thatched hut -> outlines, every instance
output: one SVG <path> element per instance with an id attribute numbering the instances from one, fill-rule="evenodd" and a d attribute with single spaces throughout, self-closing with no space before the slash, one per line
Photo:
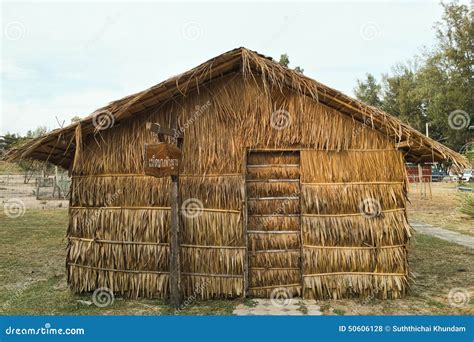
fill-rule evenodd
<path id="1" fill-rule="evenodd" d="M 170 179 L 144 175 L 143 145 L 171 139 L 153 134 L 146 126 L 150 121 L 169 128 L 172 115 L 177 116 L 180 130 L 184 136 L 179 170 L 181 203 L 196 202 L 192 215 L 181 215 L 180 238 L 181 289 L 184 295 L 190 295 L 201 284 L 200 296 L 205 297 L 268 296 L 274 288 L 283 288 L 306 298 L 340 298 L 350 296 L 376 296 L 382 298 L 398 298 L 406 292 L 409 284 L 409 270 L 407 260 L 407 243 L 411 234 L 406 212 L 407 179 L 404 162 L 445 162 L 462 167 L 468 162 L 461 156 L 377 108 L 366 105 L 250 50 L 238 48 L 210 60 L 193 69 L 141 92 L 113 102 L 80 121 L 32 141 L 8 154 L 10 160 L 29 158 L 47 161 L 69 169 L 73 180 L 70 197 L 67 261 L 68 283 L 74 291 L 83 292 L 102 287 L 133 297 L 165 297 L 169 292 Z"/>

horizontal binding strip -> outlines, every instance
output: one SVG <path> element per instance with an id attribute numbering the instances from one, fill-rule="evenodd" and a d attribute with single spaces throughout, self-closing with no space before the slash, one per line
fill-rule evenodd
<path id="1" fill-rule="evenodd" d="M 201 245 L 195 245 L 185 244 L 181 244 L 180 247 L 190 248 L 194 248 L 213 249 L 246 249 L 246 247 L 236 246 L 219 246 Z"/>
<path id="2" fill-rule="evenodd" d="M 249 152 L 270 151 L 277 151 L 275 152 L 282 151 L 295 152 L 300 151 L 304 151 L 327 152 L 363 152 L 384 151 L 396 151 L 398 150 L 394 148 L 376 149 L 338 149 L 340 150 L 332 149 L 334 150 L 326 149 L 317 149 L 311 148 L 295 147 L 293 148 L 249 148 L 248 150 Z"/>
<path id="3" fill-rule="evenodd" d="M 300 179 L 299 178 L 297 179 L 247 179 L 246 182 L 249 183 L 299 183 Z"/>
<path id="4" fill-rule="evenodd" d="M 381 246 L 378 247 L 374 246 L 325 246 L 305 245 L 302 246 L 306 248 L 323 249 L 373 249 L 384 249 L 397 248 L 406 247 L 406 245 L 401 244 L 401 245 Z"/>
<path id="5" fill-rule="evenodd" d="M 171 210 L 171 207 L 161 207 L 139 206 L 122 206 L 114 207 L 110 206 L 94 207 L 74 206 L 68 208 L 73 209 L 97 209 L 99 210 L 112 209 L 141 210 Z M 201 208 L 192 208 L 192 210 L 212 212 L 216 212 L 235 213 L 240 214 L 241 212 L 242 211 L 234 210 L 221 209 Z M 182 209 L 181 211 L 186 211 L 186 209 Z"/>
<path id="6" fill-rule="evenodd" d="M 216 274 L 198 273 L 188 273 L 184 272 L 186 273 L 181 273 L 181 275 L 186 276 L 191 276 L 210 277 L 214 277 L 231 278 L 243 278 L 243 275 L 224 274 Z"/>
<path id="7" fill-rule="evenodd" d="M 242 176 L 243 178 L 243 174 L 241 173 L 231 173 L 227 174 L 206 174 L 202 175 L 186 174 L 181 174 L 178 176 L 183 177 L 237 177 Z"/>
<path id="8" fill-rule="evenodd" d="M 295 284 L 286 284 L 274 285 L 258 287 L 250 287 L 249 290 L 256 290 L 267 289 L 283 287 L 301 287 L 301 283 L 297 283 Z"/>
<path id="9" fill-rule="evenodd" d="M 354 185 L 375 184 L 381 184 L 379 185 L 388 184 L 404 184 L 404 182 L 400 181 L 368 181 L 366 182 L 332 182 L 328 183 L 328 182 L 323 183 L 303 182 L 300 184 L 304 185 L 317 186 L 321 185 L 319 186 L 344 185 Z"/>
<path id="10" fill-rule="evenodd" d="M 252 254 L 261 253 L 285 253 L 287 252 L 292 253 L 297 252 L 301 252 L 301 250 L 299 249 L 282 249 L 278 250 L 266 250 L 248 251 Z"/>
<path id="11" fill-rule="evenodd" d="M 386 276 L 407 276 L 407 274 L 405 273 L 388 273 L 368 272 L 331 272 L 329 273 L 323 273 L 311 274 L 303 275 L 305 277 L 326 276 L 335 275 L 365 275 Z"/>
<path id="12" fill-rule="evenodd" d="M 111 209 L 123 209 L 138 210 L 142 209 L 151 210 L 171 210 L 171 207 L 164 207 L 144 206 L 99 206 L 101 207 L 93 206 L 86 206 L 88 207 L 82 206 L 71 206 L 70 209 L 96 209 L 100 210 Z"/>
<path id="13" fill-rule="evenodd" d="M 248 214 L 248 217 L 298 217 L 299 219 L 300 215 L 301 214 Z"/>
<path id="14" fill-rule="evenodd" d="M 299 197 L 291 196 L 283 196 L 279 197 L 262 197 L 248 198 L 249 201 L 257 201 L 274 200 L 297 200 L 301 199 Z"/>
<path id="15" fill-rule="evenodd" d="M 279 168 L 279 167 L 283 168 L 288 167 L 292 167 L 296 168 L 299 167 L 299 164 L 252 164 L 248 165 L 247 164 L 247 168 L 261 168 L 274 167 Z"/>
<path id="16" fill-rule="evenodd" d="M 92 242 L 110 244 L 123 244 L 128 245 L 126 244 L 135 245 L 152 245 L 165 246 L 169 246 L 169 243 L 148 242 L 136 241 L 124 241 L 110 240 L 94 239 L 90 238 L 72 237 L 68 237 L 69 240 L 75 240 L 79 241 Z"/>
<path id="17" fill-rule="evenodd" d="M 250 234 L 300 234 L 300 231 L 294 231 L 290 230 L 284 231 L 274 231 L 256 230 L 248 230 L 247 233 Z"/>
<path id="18" fill-rule="evenodd" d="M 115 244 L 138 245 L 150 245 L 169 246 L 169 243 L 146 242 L 136 241 L 127 241 L 105 240 L 88 238 L 74 237 L 68 237 L 68 239 L 73 240 L 89 242 L 103 243 L 108 244 Z M 181 244 L 180 247 L 191 248 L 224 249 L 246 249 L 246 247 L 232 246 L 217 246 L 195 245 Z"/>
<path id="19" fill-rule="evenodd" d="M 88 175 L 74 175 L 70 177 L 73 178 L 78 178 L 97 177 L 140 177 L 154 177 L 152 176 L 151 176 L 143 174 L 90 174 Z"/>
<path id="20" fill-rule="evenodd" d="M 249 267 L 249 270 L 252 271 L 256 270 L 257 271 L 267 271 L 288 270 L 296 270 L 301 271 L 301 268 L 299 267 Z"/>
<path id="21" fill-rule="evenodd" d="M 336 217 L 353 216 L 368 215 L 365 213 L 348 213 L 346 214 L 302 214 L 303 217 Z M 400 211 L 404 211 L 406 209 L 404 208 L 398 208 L 394 209 L 382 210 L 381 213 L 394 212 Z"/>
<path id="22" fill-rule="evenodd" d="M 97 178 L 104 177 L 154 177 L 154 176 L 143 174 L 90 174 L 88 175 L 74 175 L 70 177 L 73 178 L 78 178 L 97 177 Z M 243 176 L 241 175 L 243 174 L 239 173 L 231 174 L 215 174 L 201 175 L 181 174 L 178 176 L 187 177 L 206 177 L 237 176 Z"/>
<path id="23" fill-rule="evenodd" d="M 91 266 L 72 263 L 71 263 L 66 264 L 69 266 L 73 266 L 83 268 L 98 270 L 103 271 L 107 271 L 125 273 L 137 273 L 137 274 L 141 273 L 162 274 L 169 274 L 169 272 L 160 271 L 142 270 L 126 270 L 114 269 L 98 267 Z"/>

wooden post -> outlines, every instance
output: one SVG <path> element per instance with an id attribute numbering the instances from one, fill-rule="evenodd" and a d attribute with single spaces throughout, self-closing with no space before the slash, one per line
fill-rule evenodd
<path id="1" fill-rule="evenodd" d="M 144 145 L 145 163 L 144 173 L 156 177 L 166 177 L 171 176 L 171 224 L 169 237 L 170 241 L 169 277 L 170 295 L 170 303 L 174 308 L 178 308 L 181 304 L 181 283 L 180 260 L 180 209 L 181 205 L 179 185 L 179 168 L 181 156 L 182 136 L 178 129 L 177 115 L 172 113 L 170 125 L 172 129 L 164 127 L 156 123 L 148 123 L 146 127 L 160 137 L 167 136 L 171 138 L 171 144 L 167 143 L 162 143 L 154 145 Z M 172 160 L 178 163 L 161 164 L 165 159 L 168 163 Z"/>
<path id="2" fill-rule="evenodd" d="M 58 183 L 58 168 L 59 167 L 55 166 L 55 174 L 53 180 L 53 193 L 52 197 L 54 198 L 56 193 L 57 190 L 58 192 L 58 200 L 60 197 L 60 189 Z"/>
<path id="3" fill-rule="evenodd" d="M 423 199 L 423 186 L 422 182 L 423 182 L 422 168 L 421 164 L 418 163 L 418 179 L 419 183 L 420 199 Z"/>
<path id="4" fill-rule="evenodd" d="M 177 308 L 181 305 L 180 276 L 180 241 L 179 237 L 180 225 L 180 211 L 179 188 L 179 175 L 170 176 L 172 181 L 171 190 L 171 217 L 170 252 L 170 300 L 173 307 Z M 177 131 L 177 115 L 172 113 L 171 124 L 171 128 Z M 174 144 L 180 147 L 181 144 L 181 140 L 176 133 L 172 138 Z"/>
<path id="5" fill-rule="evenodd" d="M 243 167 L 242 165 L 243 173 L 243 189 L 242 187 L 243 205 L 242 211 L 243 215 L 243 225 L 245 246 L 244 267 L 244 278 L 243 285 L 244 283 L 243 295 L 244 299 L 249 293 L 249 262 L 248 239 L 248 213 L 247 190 L 247 164 L 248 152 L 247 148 L 245 148 L 243 160 Z"/>
<path id="6" fill-rule="evenodd" d="M 176 308 L 179 307 L 181 300 L 180 290 L 179 249 L 179 184 L 179 176 L 171 176 L 172 180 L 171 191 L 171 223 L 170 246 L 170 293 L 171 305 Z"/>

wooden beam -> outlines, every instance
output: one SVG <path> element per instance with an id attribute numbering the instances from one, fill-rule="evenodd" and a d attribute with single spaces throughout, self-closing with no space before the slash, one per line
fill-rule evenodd
<path id="1" fill-rule="evenodd" d="M 180 243 L 179 239 L 180 225 L 180 207 L 181 203 L 179 193 L 179 175 L 170 176 L 172 180 L 171 189 L 171 221 L 170 244 L 170 297 L 171 305 L 176 308 L 179 308 L 181 301 L 181 291 L 180 258 Z M 171 120 L 171 125 L 172 129 L 177 130 L 177 115 L 173 112 Z M 183 139 L 176 139 L 176 144 L 179 149 Z"/>
<path id="2" fill-rule="evenodd" d="M 407 139 L 407 141 L 403 141 L 397 144 L 396 143 L 396 148 L 399 149 L 403 148 L 410 147 L 410 143 Z"/>

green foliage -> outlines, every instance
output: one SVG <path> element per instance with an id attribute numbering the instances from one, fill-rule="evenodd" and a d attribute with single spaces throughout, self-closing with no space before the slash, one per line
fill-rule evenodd
<path id="1" fill-rule="evenodd" d="M 400 64 L 392 68 L 392 75 L 383 75 L 383 82 L 384 96 L 382 109 L 390 113 L 399 117 L 403 121 L 420 131 L 424 132 L 427 119 L 424 110 L 424 104 L 419 95 L 419 91 L 418 68 L 416 63 L 407 63 L 406 65 Z"/>
<path id="2" fill-rule="evenodd" d="M 75 116 L 71 118 L 71 124 L 77 122 L 79 122 L 81 119 L 81 117 L 77 116 Z"/>
<path id="3" fill-rule="evenodd" d="M 46 134 L 48 131 L 47 127 L 42 126 L 40 126 L 35 129 L 36 130 L 28 130 L 25 138 L 30 139 L 32 139 L 40 137 Z"/>
<path id="4" fill-rule="evenodd" d="M 293 69 L 298 73 L 302 74 L 304 73 L 304 69 L 298 66 L 297 66 Z"/>
<path id="5" fill-rule="evenodd" d="M 6 151 L 10 149 L 12 147 L 18 144 L 22 139 L 22 137 L 16 134 L 6 133 L 5 135 L 1 136 L 0 137 L 0 150 L 2 151 Z"/>
<path id="6" fill-rule="evenodd" d="M 469 151 L 465 152 L 465 155 L 467 159 L 468 159 L 472 166 L 473 164 L 474 166 L 474 150 Z"/>
<path id="7" fill-rule="evenodd" d="M 280 56 L 280 59 L 278 63 L 283 66 L 286 67 L 288 67 L 290 62 L 289 60 L 289 56 L 285 53 Z"/>
<path id="8" fill-rule="evenodd" d="M 370 105 L 379 107 L 382 105 L 381 96 L 381 92 L 382 88 L 380 84 L 378 84 L 375 78 L 372 74 L 368 73 L 367 72 L 365 81 L 357 80 L 357 84 L 355 88 L 354 87 L 354 92 L 357 98 L 365 103 Z"/>
<path id="9" fill-rule="evenodd" d="M 45 135 L 49 130 L 45 127 L 41 126 L 33 130 L 27 131 L 26 135 L 22 136 L 18 134 L 14 134 L 8 133 L 0 137 L 0 151 L 3 153 L 10 149 L 21 145 L 28 141 Z M 34 174 L 43 171 L 47 172 L 52 172 L 53 168 L 52 164 L 40 161 L 34 160 L 22 160 L 16 163 L 21 170 L 25 172 L 25 183 L 27 183 Z"/>
<path id="10" fill-rule="evenodd" d="M 436 43 L 433 49 L 427 51 L 421 56 L 415 56 L 411 62 L 401 63 L 392 68 L 391 73 L 383 75 L 381 86 L 370 73 L 365 80 L 358 80 L 354 91 L 357 98 L 369 104 L 378 106 L 389 113 L 399 117 L 403 121 L 422 132 L 426 129 L 424 124 L 429 123 L 430 137 L 441 142 L 458 151 L 473 137 L 466 122 L 470 120 L 473 126 L 472 115 L 474 108 L 474 29 L 472 12 L 468 7 L 455 1 L 448 4 L 442 4 L 444 11 L 441 21 L 435 24 Z M 460 129 L 450 124 L 450 114 L 454 111 L 463 111 L 466 124 Z M 380 85 L 382 89 L 382 96 L 380 97 Z"/>
<path id="11" fill-rule="evenodd" d="M 281 55 L 279 60 L 278 63 L 283 66 L 288 68 L 290 63 L 289 56 L 285 53 Z M 304 69 L 299 66 L 297 66 L 293 69 L 298 73 L 304 74 Z"/>
<path id="12" fill-rule="evenodd" d="M 461 206 L 460 210 L 461 212 L 474 218 L 474 194 L 462 194 L 461 196 L 460 194 L 461 200 Z"/>

